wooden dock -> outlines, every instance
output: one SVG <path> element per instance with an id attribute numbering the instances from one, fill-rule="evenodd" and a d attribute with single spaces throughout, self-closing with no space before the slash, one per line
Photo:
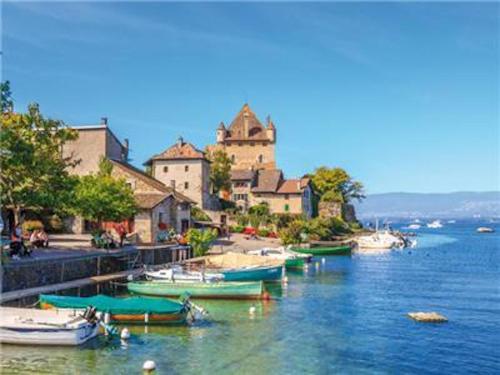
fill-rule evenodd
<path id="1" fill-rule="evenodd" d="M 48 294 L 63 290 L 84 287 L 90 285 L 94 285 L 121 279 L 126 279 L 129 275 L 138 276 L 143 272 L 143 268 L 138 268 L 130 270 L 115 273 L 96 276 L 80 279 L 49 285 L 19 290 L 16 290 L 0 294 L 0 304 L 25 298 L 39 295 L 40 294 Z"/>

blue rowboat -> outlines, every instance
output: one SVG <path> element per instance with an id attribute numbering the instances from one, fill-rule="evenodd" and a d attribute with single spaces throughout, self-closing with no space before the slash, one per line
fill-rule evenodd
<path id="1" fill-rule="evenodd" d="M 218 271 L 224 275 L 224 281 L 276 281 L 281 279 L 283 270 L 281 265 L 277 266 L 248 267 L 244 268 L 232 269 L 227 269 L 220 271 Z"/>

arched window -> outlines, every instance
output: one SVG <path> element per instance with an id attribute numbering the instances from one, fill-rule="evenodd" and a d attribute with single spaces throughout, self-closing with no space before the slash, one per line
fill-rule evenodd
<path id="1" fill-rule="evenodd" d="M 263 158 L 264 160 L 263 155 L 259 155 L 258 160 L 259 163 L 263 163 Z"/>

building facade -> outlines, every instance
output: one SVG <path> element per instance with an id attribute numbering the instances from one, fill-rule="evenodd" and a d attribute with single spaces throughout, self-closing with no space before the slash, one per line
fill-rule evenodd
<path id="1" fill-rule="evenodd" d="M 78 133 L 78 138 L 65 144 L 62 151 L 63 156 L 72 158 L 80 162 L 68 171 L 72 174 L 82 176 L 98 172 L 100 160 L 104 157 L 113 163 L 112 176 L 116 178 L 122 178 L 131 186 L 139 212 L 127 221 L 130 230 L 136 234 L 139 243 L 151 244 L 157 242 L 161 224 L 173 229 L 180 233 L 185 232 L 189 227 L 191 222 L 190 211 L 194 201 L 134 167 L 127 162 L 129 145 L 127 140 L 121 142 L 108 126 L 107 119 L 103 119 L 99 125 L 73 127 Z M 66 222 L 73 233 L 85 233 L 87 225 L 84 220 L 78 217 L 71 217 Z"/>
<path id="2" fill-rule="evenodd" d="M 275 149 L 277 138 L 276 127 L 268 115 L 265 127 L 247 104 L 245 104 L 228 127 L 221 123 L 216 132 L 216 144 L 208 147 L 209 150 L 223 149 L 232 161 L 231 180 L 232 189 L 229 198 L 244 211 L 254 205 L 265 202 L 269 205 L 271 213 L 279 213 L 302 214 L 311 218 L 313 211 L 312 203 L 313 193 L 309 179 L 285 179 L 282 171 L 276 167 Z"/>
<path id="3" fill-rule="evenodd" d="M 155 155 L 144 164 L 151 168 L 151 174 L 155 178 L 176 191 L 188 197 L 198 204 L 200 208 L 212 211 L 216 197 L 211 194 L 210 173 L 210 163 L 203 152 L 190 143 L 186 142 L 180 137 L 177 142 L 159 154 Z"/>

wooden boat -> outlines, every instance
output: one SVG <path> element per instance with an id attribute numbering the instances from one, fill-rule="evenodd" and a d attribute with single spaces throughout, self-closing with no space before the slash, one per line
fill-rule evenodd
<path id="1" fill-rule="evenodd" d="M 127 283 L 128 291 L 132 293 L 139 294 L 157 296 L 180 296 L 185 294 L 189 294 L 191 298 L 235 299 L 257 299 L 266 298 L 263 283 L 262 281 L 254 282 L 188 282 L 185 281 L 181 282 L 163 280 L 159 281 L 145 281 L 131 282 Z"/>
<path id="2" fill-rule="evenodd" d="M 283 247 L 279 248 L 264 248 L 257 250 L 248 251 L 247 254 L 251 255 L 262 256 L 266 256 L 274 259 L 285 260 L 285 266 L 287 269 L 296 268 L 302 268 L 306 262 L 309 262 L 313 255 L 296 253 L 290 251 Z"/>
<path id="3" fill-rule="evenodd" d="M 0 307 L 0 342 L 6 344 L 32 345 L 73 346 L 80 345 L 97 336 L 99 329 L 98 322 L 91 323 L 73 311 L 69 310 L 45 310 L 22 308 Z"/>
<path id="4" fill-rule="evenodd" d="M 204 272 L 219 273 L 224 276 L 224 281 L 273 281 L 280 280 L 283 274 L 282 269 L 285 259 L 275 259 L 264 256 L 249 255 L 229 252 L 229 253 L 218 255 L 207 256 L 191 260 L 187 262 L 192 268 L 195 267 L 204 271 Z"/>
<path id="5" fill-rule="evenodd" d="M 97 311 L 105 314 L 109 314 L 109 321 L 117 323 L 158 324 L 178 324 L 185 323 L 189 310 L 189 304 L 186 302 L 182 303 L 165 299 L 138 297 L 116 298 L 104 295 L 98 295 L 91 297 L 78 297 L 51 295 L 40 295 L 39 299 L 41 308 L 46 309 L 56 308 L 61 309 L 84 309 L 89 306 L 93 306 Z"/>
<path id="6" fill-rule="evenodd" d="M 295 247 L 291 249 L 292 251 L 304 254 L 310 254 L 315 256 L 328 255 L 347 255 L 351 254 L 352 248 L 349 246 L 336 246 L 334 247 L 315 247 L 311 248 L 299 247 Z"/>
<path id="7" fill-rule="evenodd" d="M 281 279 L 283 274 L 283 268 L 282 264 L 277 266 L 253 266 L 241 268 L 231 269 L 227 269 L 220 271 L 224 276 L 224 281 L 276 281 Z"/>
<path id="8" fill-rule="evenodd" d="M 144 274 L 148 280 L 158 280 L 183 281 L 213 282 L 222 281 L 224 280 L 224 275 L 220 273 L 206 272 L 200 272 L 186 271 L 181 267 L 176 265 L 169 268 L 165 268 L 157 270 L 153 270 L 145 271 Z"/>

